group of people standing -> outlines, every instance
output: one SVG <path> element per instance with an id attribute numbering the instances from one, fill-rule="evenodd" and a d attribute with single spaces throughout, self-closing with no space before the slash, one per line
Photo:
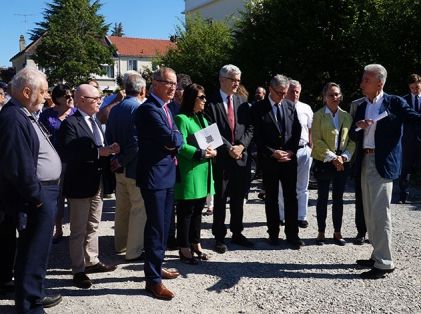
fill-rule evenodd
<path id="1" fill-rule="evenodd" d="M 222 254 L 227 251 L 226 205 L 229 201 L 231 242 L 249 248 L 255 244 L 243 234 L 243 209 L 249 172 L 250 145 L 257 145 L 259 166 L 262 170 L 269 244 L 276 246 L 280 243 L 280 224 L 285 225 L 286 241 L 291 248 L 298 249 L 306 244 L 299 238 L 299 227 L 307 228 L 308 181 L 312 157 L 318 182 L 317 219 L 318 229 L 317 244 L 324 245 L 329 188 L 332 183 L 332 197 L 333 239 L 337 245 L 346 245 L 341 233 L 344 190 L 351 160 L 355 160 L 357 191 L 363 218 L 374 251 L 369 259 L 357 260 L 357 264 L 371 269 L 361 274 L 363 279 L 378 279 L 393 271 L 391 222 L 390 207 L 393 180 L 400 176 L 402 125 L 420 124 L 421 115 L 401 97 L 386 94 L 383 90 L 387 75 L 386 69 L 378 64 L 366 65 L 360 86 L 364 97 L 354 107 L 353 116 L 341 109 L 342 94 L 340 86 L 334 82 L 326 83 L 322 92 L 324 106 L 314 114 L 309 106 L 299 101 L 301 86 L 299 82 L 280 74 L 271 77 L 266 97 L 251 105 L 237 93 L 241 80 L 241 70 L 230 63 L 219 70 L 219 90 L 208 97 L 203 86 L 194 83 L 180 86 L 174 69 L 163 67 L 154 72 L 148 98 L 144 80 L 139 73 L 130 70 L 124 76 L 125 97 L 107 112 L 107 125 L 104 133 L 96 116 L 100 109 L 101 93 L 94 84 L 81 84 L 73 92 L 64 85 L 55 86 L 52 94 L 55 107 L 42 111 L 39 121 L 35 116 L 49 91 L 45 74 L 28 67 L 17 73 L 11 83 L 11 99 L 0 112 L 0 175 L 2 226 L 8 226 L 8 239 L 15 243 L 15 227 L 19 232 L 15 259 L 13 246 L 7 260 L 8 274 L 2 273 L 2 289 L 11 283 L 13 273 L 16 305 L 18 313 L 44 313 L 43 308 L 59 304 L 61 296 L 46 297 L 43 290 L 48 258 L 55 220 L 57 238 L 61 231 L 62 209 L 63 197 L 67 198 L 70 209 L 70 233 L 69 244 L 74 286 L 87 289 L 93 284 L 87 273 L 115 271 L 116 265 L 107 265 L 99 260 L 98 230 L 102 212 L 102 185 L 104 169 L 111 169 L 116 177 L 115 249 L 129 261 L 143 260 L 147 291 L 157 298 L 171 300 L 175 294 L 162 284 L 162 279 L 173 279 L 179 276 L 178 270 L 162 268 L 176 201 L 177 235 L 180 260 L 191 265 L 210 259 L 200 244 L 201 217 L 207 196 L 214 195 L 212 233 L 215 238 L 215 252 Z M 194 134 L 215 122 L 224 142 L 221 147 L 201 149 L 194 140 Z M 177 92 L 182 94 L 177 103 L 172 100 Z M 417 105 L 420 87 L 413 103 Z"/>

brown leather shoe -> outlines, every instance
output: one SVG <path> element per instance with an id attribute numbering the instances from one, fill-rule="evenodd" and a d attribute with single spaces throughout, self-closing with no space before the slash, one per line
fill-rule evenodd
<path id="1" fill-rule="evenodd" d="M 154 297 L 159 299 L 166 300 L 170 300 L 175 297 L 174 293 L 167 289 L 162 283 L 154 284 L 149 284 L 147 283 L 145 288 L 148 292 L 152 293 Z"/>
<path id="2" fill-rule="evenodd" d="M 85 267 L 85 273 L 87 274 L 92 273 L 109 272 L 113 271 L 118 267 L 115 265 L 108 265 L 104 264 L 101 262 L 98 263 L 94 265 Z"/>
<path id="3" fill-rule="evenodd" d="M 180 274 L 179 272 L 173 269 L 162 268 L 161 273 L 161 278 L 164 279 L 173 279 L 177 278 Z"/>

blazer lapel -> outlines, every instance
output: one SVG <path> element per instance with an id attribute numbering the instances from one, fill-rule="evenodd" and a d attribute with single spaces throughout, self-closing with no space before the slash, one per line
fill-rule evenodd
<path id="1" fill-rule="evenodd" d="M 217 108 L 221 111 L 222 115 L 225 120 L 226 123 L 229 127 L 229 124 L 226 110 L 225 109 L 223 100 L 220 94 L 220 92 L 218 92 L 217 98 L 218 96 L 219 100 L 216 104 Z"/>
<path id="2" fill-rule="evenodd" d="M 266 101 L 268 113 L 274 124 L 279 133 L 280 135 L 281 133 L 281 129 L 280 131 L 279 125 L 275 116 L 273 112 L 273 110 L 272 105 L 268 99 L 266 99 Z"/>
<path id="3" fill-rule="evenodd" d="M 381 105 L 379 110 L 379 114 L 383 113 L 383 112 L 388 110 L 390 101 L 389 95 L 385 93 L 384 93 L 383 97 L 383 101 Z"/>
<path id="4" fill-rule="evenodd" d="M 87 123 L 82 114 L 78 111 L 73 115 L 77 117 L 78 123 L 81 128 L 85 131 L 86 135 L 91 138 L 94 143 L 95 143 L 95 141 L 93 133 L 87 124 Z"/>

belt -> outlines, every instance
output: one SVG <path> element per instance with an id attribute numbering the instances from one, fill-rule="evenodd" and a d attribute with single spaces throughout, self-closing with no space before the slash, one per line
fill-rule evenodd
<path id="1" fill-rule="evenodd" d="M 364 148 L 363 151 L 364 154 L 373 154 L 375 153 L 375 149 L 373 148 Z"/>
<path id="2" fill-rule="evenodd" d="M 59 185 L 60 183 L 60 179 L 55 179 L 57 180 L 40 181 L 40 184 L 43 186 L 52 186 Z"/>

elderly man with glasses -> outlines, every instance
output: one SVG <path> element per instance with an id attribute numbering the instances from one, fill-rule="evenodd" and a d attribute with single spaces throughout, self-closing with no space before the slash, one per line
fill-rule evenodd
<path id="1" fill-rule="evenodd" d="M 63 162 L 67 164 L 66 172 L 64 178 L 64 194 L 70 203 L 70 236 L 69 245 L 74 285 L 80 288 L 88 288 L 93 284 L 86 274 L 116 270 L 116 266 L 103 264 L 99 259 L 98 234 L 98 229 L 101 218 L 103 204 L 102 197 L 102 175 L 104 167 L 109 167 L 108 155 L 119 153 L 119 146 L 116 142 L 106 147 L 104 136 L 95 116 L 99 109 L 99 103 L 101 99 L 98 89 L 88 84 L 82 84 L 75 91 L 75 103 L 77 110 L 72 116 L 62 122 L 59 132 L 59 144 L 60 152 Z"/>

